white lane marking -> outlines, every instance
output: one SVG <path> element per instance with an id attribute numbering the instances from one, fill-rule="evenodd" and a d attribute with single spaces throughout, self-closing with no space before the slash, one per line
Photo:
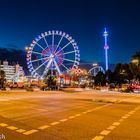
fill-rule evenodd
<path id="1" fill-rule="evenodd" d="M 92 139 L 93 140 L 101 140 L 105 137 L 103 136 L 97 136 Z"/>
<path id="2" fill-rule="evenodd" d="M 69 119 L 62 119 L 59 121 L 64 122 L 68 120 Z"/>
<path id="3" fill-rule="evenodd" d="M 131 116 L 131 114 L 127 114 L 124 116 L 129 117 Z"/>
<path id="4" fill-rule="evenodd" d="M 120 118 L 118 122 L 121 122 L 125 120 L 122 118 L 121 119 Z"/>
<path id="5" fill-rule="evenodd" d="M 116 126 L 111 126 L 113 125 L 110 126 L 106 129 L 111 130 L 112 130 L 116 128 Z"/>
<path id="6" fill-rule="evenodd" d="M 9 126 L 7 124 L 3 123 L 1 123 L 0 126 L 4 127 Z"/>
<path id="7" fill-rule="evenodd" d="M 49 125 L 56 125 L 60 123 L 61 122 L 54 122 Z"/>
<path id="8" fill-rule="evenodd" d="M 84 112 L 82 112 L 82 114 L 86 114 L 88 112 L 86 111 Z"/>
<path id="9" fill-rule="evenodd" d="M 120 125 L 120 122 L 115 122 L 111 125 L 118 126 Z"/>
<path id="10" fill-rule="evenodd" d="M 119 123 L 125 120 L 123 119 L 129 118 L 127 117 L 132 116 L 129 114 L 133 114 L 136 110 L 140 109 L 140 107 L 138 107 L 136 108 L 125 115 L 121 117 L 121 119 L 119 121 L 115 122 L 110 126 L 106 129 L 108 130 L 102 130 L 104 131 L 100 132 L 100 135 L 94 137 L 92 140 L 102 140 L 104 137 L 101 135 L 105 135 L 103 136 L 107 135 L 114 129 L 121 124 Z"/>
<path id="11" fill-rule="evenodd" d="M 125 119 L 129 118 L 126 116 L 121 117 L 124 119 Z"/>
<path id="12" fill-rule="evenodd" d="M 22 133 L 26 131 L 27 130 L 21 129 L 19 129 L 15 131 L 18 131 L 16 132 Z"/>
<path id="13" fill-rule="evenodd" d="M 75 116 L 70 116 L 67 118 L 71 119 L 75 118 Z"/>
<path id="14" fill-rule="evenodd" d="M 75 117 L 81 116 L 81 114 L 76 114 Z"/>
<path id="15" fill-rule="evenodd" d="M 38 132 L 38 130 L 34 129 L 27 131 L 22 134 L 27 135 L 28 135 L 32 134 L 36 132 Z"/>
<path id="16" fill-rule="evenodd" d="M 108 130 L 104 130 L 99 134 L 103 135 L 107 135 L 112 131 Z"/>
<path id="17" fill-rule="evenodd" d="M 44 126 L 39 126 L 41 127 L 37 128 L 43 130 L 49 128 L 51 126 L 47 125 L 42 125 Z"/>
<path id="18" fill-rule="evenodd" d="M 7 128 L 11 130 L 14 130 L 19 129 L 17 127 L 13 126 L 8 126 Z"/>

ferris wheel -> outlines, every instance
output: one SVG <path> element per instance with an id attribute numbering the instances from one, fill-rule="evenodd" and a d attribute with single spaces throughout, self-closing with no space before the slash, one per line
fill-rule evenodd
<path id="1" fill-rule="evenodd" d="M 70 35 L 65 33 L 66 32 L 58 31 L 47 31 L 49 32 L 42 33 L 35 38 L 30 45 L 30 46 L 25 48 L 27 52 L 27 62 L 28 68 L 32 76 L 36 78 L 42 78 L 50 72 L 53 76 L 54 72 L 60 75 L 65 72 L 67 72 L 72 68 L 77 68 L 79 64 L 80 58 L 80 52 L 76 42 L 75 41 Z"/>

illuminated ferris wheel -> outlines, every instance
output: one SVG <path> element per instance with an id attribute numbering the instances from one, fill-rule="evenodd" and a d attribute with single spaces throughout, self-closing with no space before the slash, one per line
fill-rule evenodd
<path id="1" fill-rule="evenodd" d="M 26 47 L 27 55 L 27 64 L 30 72 L 33 77 L 38 78 L 42 78 L 48 74 L 50 72 L 53 76 L 54 72 L 60 75 L 64 72 L 68 72 L 71 68 L 77 68 L 79 64 L 80 58 L 80 52 L 78 47 L 77 44 L 73 38 L 64 32 L 60 31 L 47 31 L 49 32 L 42 33 L 35 38 L 32 42 L 29 47 Z"/>

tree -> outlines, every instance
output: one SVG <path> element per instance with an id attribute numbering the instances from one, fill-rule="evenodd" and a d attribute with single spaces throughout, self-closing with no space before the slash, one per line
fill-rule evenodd
<path id="1" fill-rule="evenodd" d="M 48 87 L 56 86 L 57 82 L 56 80 L 56 76 L 55 75 L 51 75 L 51 70 L 49 70 L 46 76 L 45 75 L 43 82 L 44 80 L 44 83 L 48 85 Z"/>
<path id="2" fill-rule="evenodd" d="M 140 81 L 140 51 L 137 52 L 132 56 L 130 65 L 130 69 L 134 76 L 134 78 L 138 78 Z"/>
<path id="3" fill-rule="evenodd" d="M 0 70 L 0 84 L 1 88 L 4 88 L 6 80 L 5 77 L 5 72 L 2 70 Z"/>
<path id="4" fill-rule="evenodd" d="M 131 80 L 132 78 L 133 80 L 133 75 L 128 64 L 119 64 L 121 63 L 117 64 L 115 69 L 114 72 L 114 79 L 116 84 L 122 84 L 127 82 Z"/>
<path id="5" fill-rule="evenodd" d="M 114 77 L 114 73 L 110 70 L 109 69 L 106 73 L 106 76 L 109 84 L 112 83 L 114 83 L 115 79 Z"/>
<path id="6" fill-rule="evenodd" d="M 94 81 L 95 79 L 95 86 L 100 85 L 100 86 L 104 86 L 106 83 L 106 76 L 103 72 L 99 71 L 101 72 L 98 72 L 97 76 L 96 74 Z"/>

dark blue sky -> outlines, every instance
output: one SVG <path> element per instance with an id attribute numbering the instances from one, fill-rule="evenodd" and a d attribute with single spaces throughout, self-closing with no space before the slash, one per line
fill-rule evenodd
<path id="1" fill-rule="evenodd" d="M 66 32 L 73 36 L 79 46 L 81 53 L 81 59 L 92 62 L 104 62 L 103 38 L 102 34 L 103 34 L 104 27 L 107 27 L 109 34 L 109 44 L 108 42 L 110 48 L 109 53 L 109 63 L 116 63 L 120 62 L 124 63 L 129 61 L 131 57 L 135 52 L 140 50 L 140 4 L 139 0 L 37 0 L 1 0 L 0 3 L 0 47 L 12 47 L 22 49 L 32 41 L 35 36 L 43 32 L 50 30 L 61 30 Z"/>

